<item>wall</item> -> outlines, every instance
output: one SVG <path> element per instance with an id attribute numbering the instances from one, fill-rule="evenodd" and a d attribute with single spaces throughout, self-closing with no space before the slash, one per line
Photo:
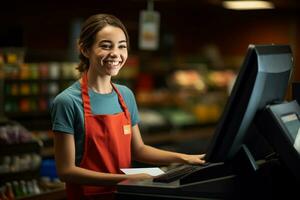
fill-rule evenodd
<path id="1" fill-rule="evenodd" d="M 208 4 L 196 1 L 186 1 L 179 3 L 172 1 L 155 1 L 154 9 L 160 11 L 161 17 L 161 34 L 162 38 L 169 38 L 170 42 L 162 40 L 161 44 L 162 46 L 158 53 L 161 55 L 172 56 L 188 54 L 193 54 L 201 49 L 202 46 L 208 44 L 216 44 L 224 57 L 242 57 L 246 51 L 248 44 L 252 43 L 263 44 L 269 43 L 286 44 L 291 44 L 294 53 L 296 70 L 294 79 L 300 81 L 300 75 L 299 66 L 300 54 L 298 47 L 300 42 L 297 36 L 299 32 L 299 15 L 296 9 L 292 10 L 287 8 L 283 9 L 264 11 L 236 11 L 226 10 L 218 6 Z M 2 45 L 6 44 L 18 45 L 26 47 L 28 61 L 49 60 L 63 60 L 67 59 L 67 52 L 70 41 L 70 25 L 72 20 L 77 19 L 84 19 L 92 14 L 104 12 L 114 14 L 121 18 L 127 26 L 130 32 L 132 48 L 133 53 L 139 52 L 137 48 L 138 26 L 139 11 L 146 8 L 146 1 L 131 0 L 123 1 L 118 0 L 110 1 L 106 0 L 100 1 L 95 0 L 81 1 L 49 1 L 37 2 L 31 0 L 27 1 L 10 1 L 7 5 L 0 8 L 0 33 L 6 32 L 6 36 L 10 41 L 16 36 L 16 40 L 10 42 L 2 41 Z M 155 53 L 147 53 L 148 56 L 155 55 Z M 9 29 L 11 33 L 7 33 Z"/>

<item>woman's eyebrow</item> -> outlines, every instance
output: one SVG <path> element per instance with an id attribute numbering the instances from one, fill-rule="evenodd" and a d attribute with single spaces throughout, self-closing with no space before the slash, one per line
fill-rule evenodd
<path id="1" fill-rule="evenodd" d="M 111 43 L 113 42 L 109 40 L 101 40 L 100 43 L 106 43 L 104 42 Z M 127 41 L 126 40 L 122 40 L 117 43 L 127 43 Z"/>
<path id="2" fill-rule="evenodd" d="M 101 40 L 100 43 L 105 43 L 105 42 L 109 43 L 113 43 L 109 40 Z"/>

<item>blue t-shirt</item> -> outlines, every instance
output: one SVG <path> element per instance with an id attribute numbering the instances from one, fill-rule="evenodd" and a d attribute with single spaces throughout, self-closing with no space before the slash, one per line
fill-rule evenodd
<path id="1" fill-rule="evenodd" d="M 81 84 L 77 81 L 57 95 L 54 100 L 51 108 L 52 130 L 58 132 L 62 132 L 74 135 L 76 156 L 76 164 L 78 165 L 82 159 L 84 144 L 84 119 L 83 106 L 81 92 Z M 117 93 L 114 91 L 109 94 L 101 94 L 97 93 L 90 89 L 88 91 L 90 99 L 92 113 L 96 115 L 99 114 L 114 114 L 119 113 L 123 111 L 119 102 Z M 136 125 L 139 121 L 139 118 L 137 106 L 134 96 L 133 92 L 127 87 L 119 84 L 115 84 L 120 93 L 124 100 L 130 114 L 132 126 Z"/>

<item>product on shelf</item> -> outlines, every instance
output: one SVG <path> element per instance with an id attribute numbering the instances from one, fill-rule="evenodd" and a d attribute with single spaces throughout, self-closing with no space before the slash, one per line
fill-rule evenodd
<path id="1" fill-rule="evenodd" d="M 199 71 L 192 69 L 188 69 L 190 70 L 179 70 L 175 71 L 173 75 L 171 77 L 171 84 L 172 84 L 180 89 L 185 89 L 201 91 L 205 91 L 206 89 L 206 84 L 203 77 Z"/>
<path id="2" fill-rule="evenodd" d="M 199 123 L 203 124 L 208 123 L 214 123 L 218 120 L 221 113 L 221 109 L 219 105 L 217 104 L 212 104 L 214 103 L 208 104 L 202 104 L 198 103 L 200 104 L 195 105 L 193 109 L 193 111 Z"/>
<path id="3" fill-rule="evenodd" d="M 7 116 L 14 119 L 20 120 L 20 116 L 28 115 L 29 117 L 36 116 L 40 113 L 45 117 L 49 108 L 50 108 L 53 97 L 68 86 L 78 77 L 78 73 L 76 69 L 76 63 L 70 62 L 54 62 L 32 63 L 24 63 L 8 64 L 7 62 L 3 64 L 4 80 L 4 111 Z"/>
<path id="4" fill-rule="evenodd" d="M 160 111 L 159 112 L 163 114 L 166 119 L 168 119 L 173 126 L 174 127 L 178 127 L 192 125 L 197 124 L 197 120 L 193 114 L 193 113 L 188 112 L 179 108 L 163 108 L 165 109 L 160 109 Z"/>
<path id="5" fill-rule="evenodd" d="M 163 115 L 162 115 L 158 112 L 154 110 L 146 109 L 140 109 L 139 111 L 139 115 L 141 119 L 141 123 L 144 125 L 150 125 L 148 126 L 155 125 L 165 125 L 167 122 Z"/>
<path id="6" fill-rule="evenodd" d="M 42 181 L 39 181 L 39 183 L 36 179 L 32 179 L 30 180 L 16 180 L 11 182 L 7 182 L 1 187 L 0 188 L 0 199 L 7 200 L 14 200 L 18 198 L 22 198 L 27 196 L 31 196 L 40 194 L 43 192 L 49 191 L 49 189 L 44 187 L 44 185 Z"/>
<path id="7" fill-rule="evenodd" d="M 61 63 L 62 77 L 65 78 L 75 79 L 78 78 L 78 74 L 79 76 L 77 69 L 76 71 L 77 63 L 67 62 L 64 63 Z"/>
<path id="8" fill-rule="evenodd" d="M 54 79 L 59 79 L 60 77 L 60 67 L 59 63 L 53 63 L 49 64 L 49 78 Z"/>
<path id="9" fill-rule="evenodd" d="M 0 175 L 5 173 L 20 172 L 30 170 L 37 170 L 39 167 L 41 163 L 41 156 L 35 153 L 24 153 L 26 154 L 13 155 L 9 155 L 3 156 L 1 160 L 0 161 Z"/>
<path id="10" fill-rule="evenodd" d="M 35 132 L 30 132 L 16 122 L 8 121 L 9 122 L 0 125 L 0 178 L 0 199 L 11 200 L 20 199 L 30 197 L 39 198 L 39 196 L 35 196 L 57 189 L 64 189 L 64 184 L 58 180 L 57 176 L 55 177 L 40 177 L 46 175 L 41 173 L 42 162 L 43 162 L 41 150 L 43 145 L 41 138 L 38 138 Z M 54 162 L 51 162 L 51 168 L 46 169 L 47 173 L 51 172 L 55 169 Z"/>
<path id="11" fill-rule="evenodd" d="M 0 144 L 8 144 L 23 143 L 34 140 L 30 132 L 18 123 L 10 123 L 12 124 L 0 125 Z"/>
<path id="12" fill-rule="evenodd" d="M 208 84 L 212 87 L 216 87 L 225 88 L 229 86 L 231 82 L 235 77 L 236 75 L 232 70 L 228 70 L 218 71 L 214 70 L 209 73 L 207 77 L 208 81 Z"/>
<path id="13" fill-rule="evenodd" d="M 0 49 L 0 63 L 15 64 L 20 64 L 24 63 L 25 49 L 21 47 L 5 47 Z"/>

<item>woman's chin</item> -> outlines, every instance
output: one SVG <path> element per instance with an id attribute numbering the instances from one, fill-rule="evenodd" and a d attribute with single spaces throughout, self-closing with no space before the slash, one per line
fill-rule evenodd
<path id="1" fill-rule="evenodd" d="M 114 76 L 118 75 L 119 71 L 119 69 L 115 70 L 109 70 L 108 74 L 112 75 L 110 76 Z"/>

